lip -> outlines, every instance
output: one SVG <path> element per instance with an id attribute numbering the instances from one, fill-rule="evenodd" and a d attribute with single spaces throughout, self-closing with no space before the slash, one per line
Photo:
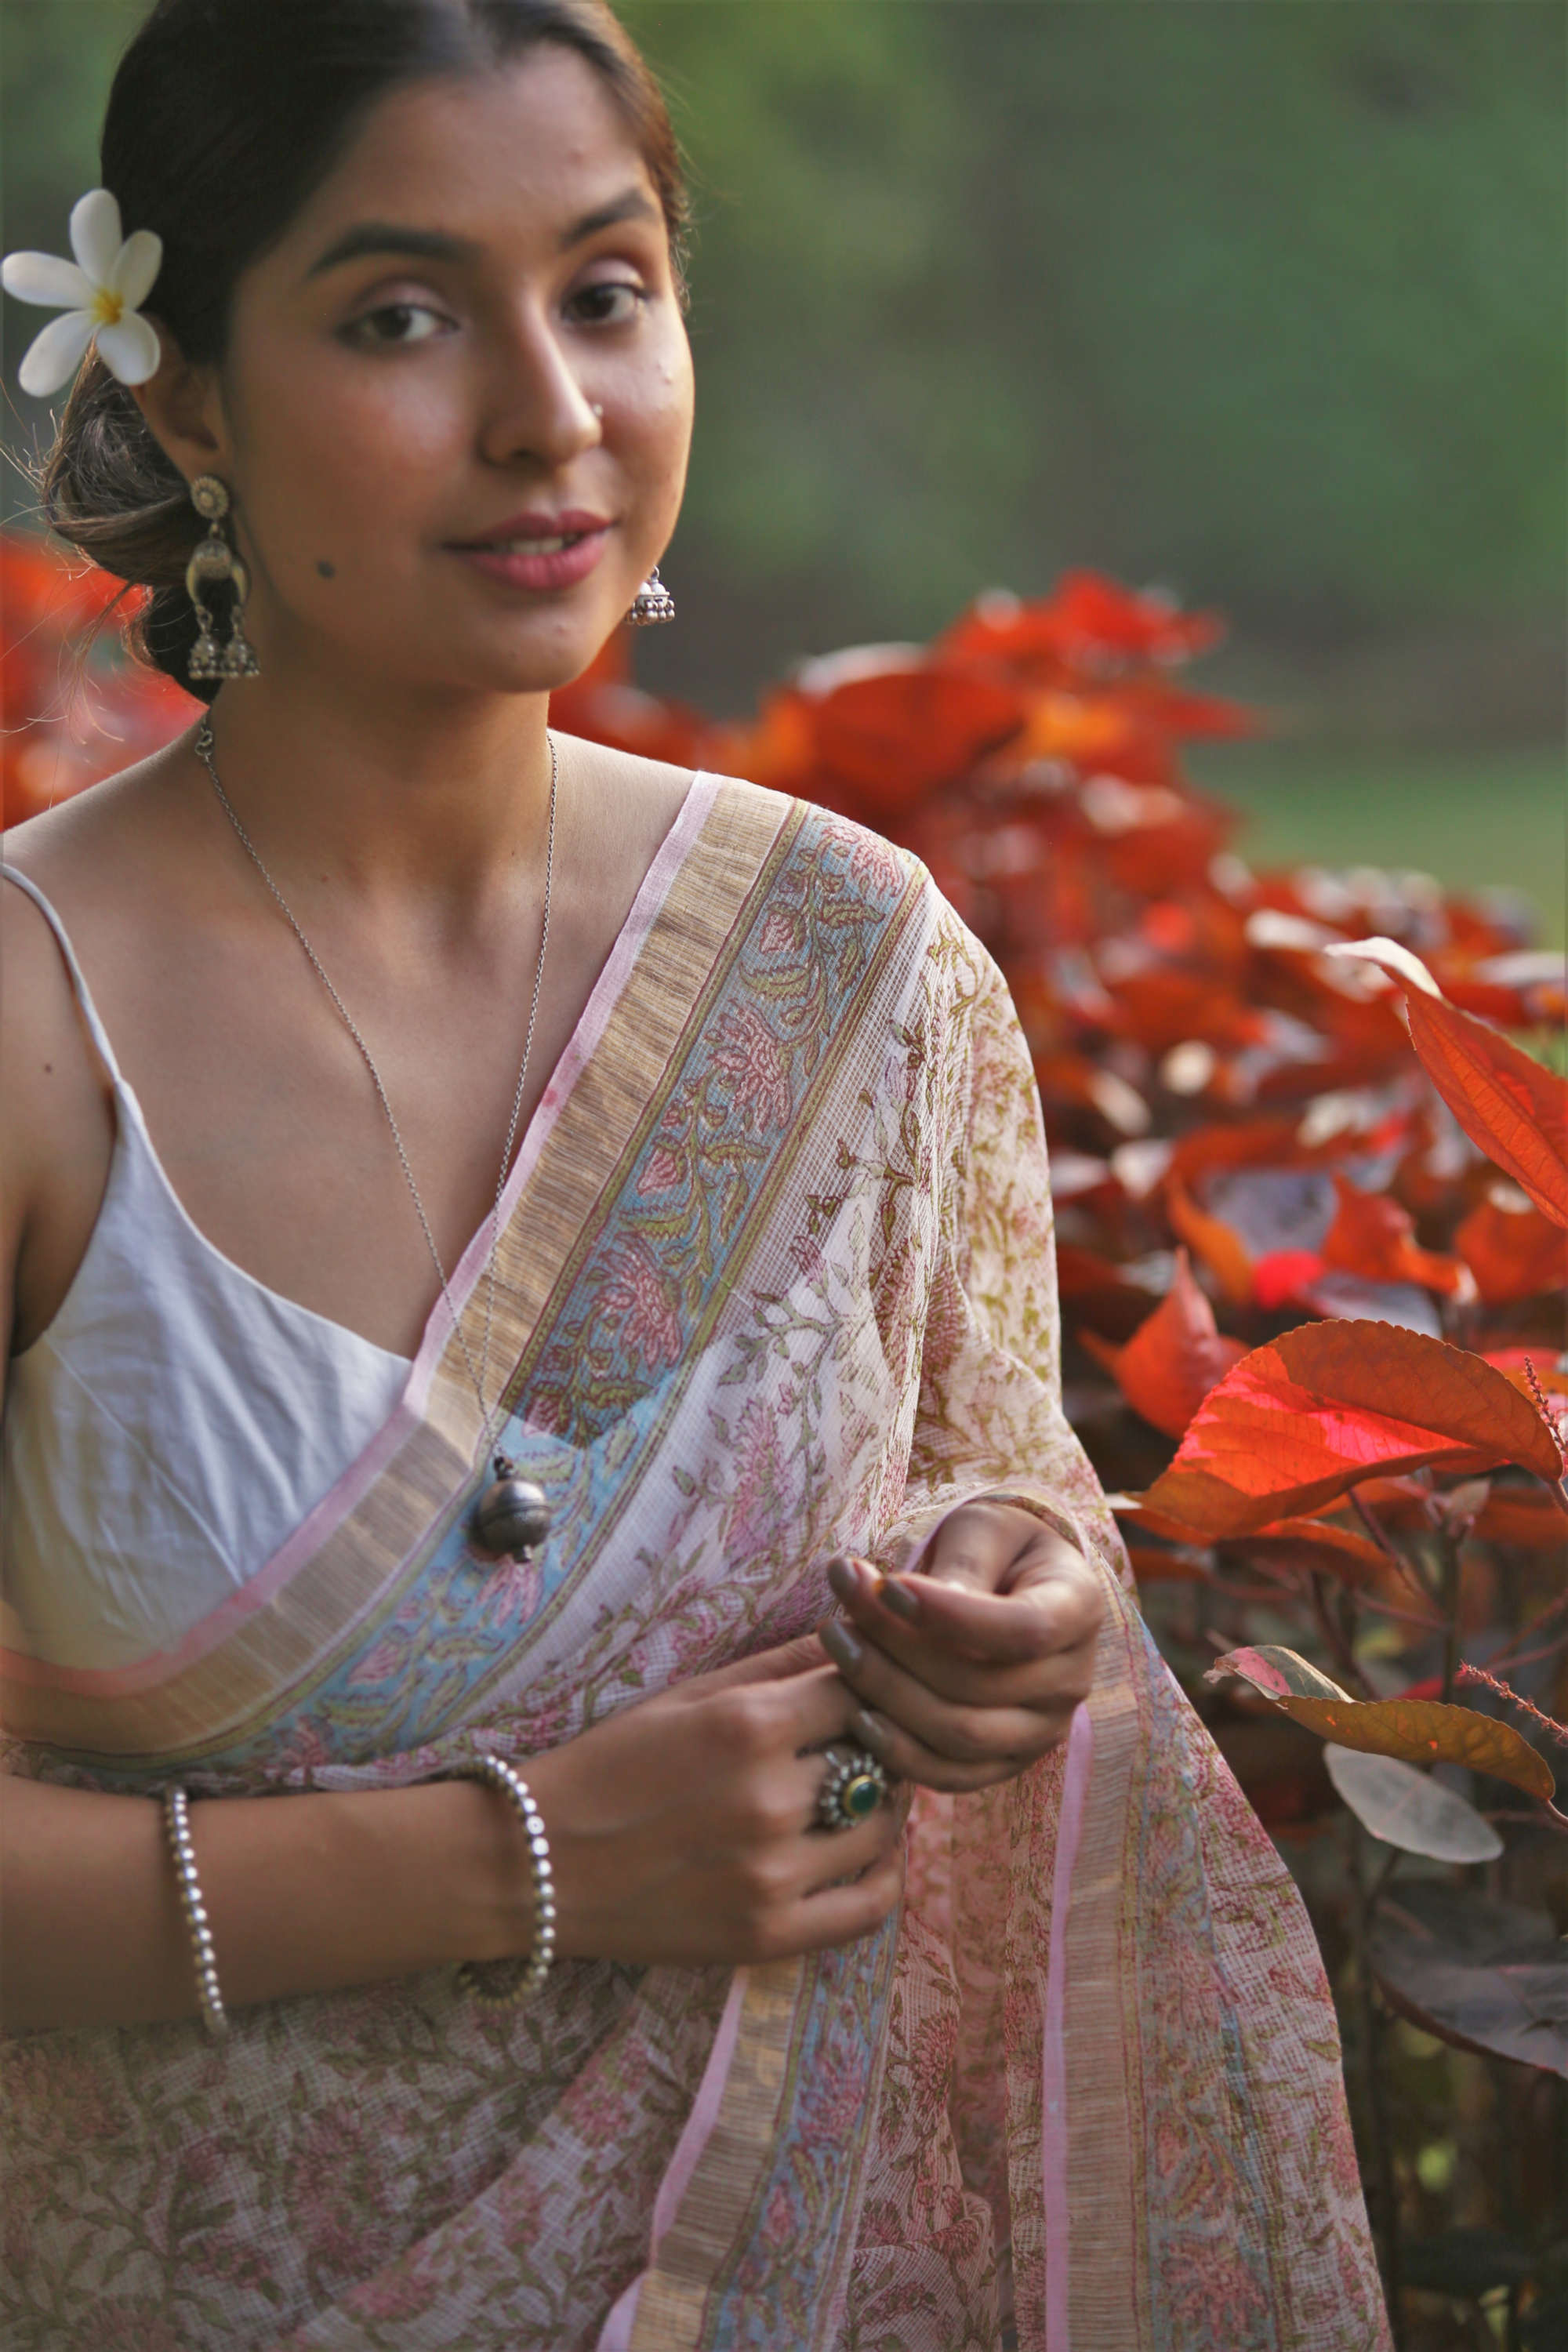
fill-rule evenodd
<path id="1" fill-rule="evenodd" d="M 603 554 L 611 525 L 605 518 L 584 510 L 569 509 L 555 515 L 531 510 L 493 528 L 481 541 L 452 544 L 449 550 L 483 574 L 513 588 L 539 592 L 561 591 L 576 583 L 591 572 Z M 562 534 L 574 534 L 574 544 L 552 552 L 537 553 L 504 550 L 498 542 L 515 537 L 542 538 Z"/>
<path id="2" fill-rule="evenodd" d="M 468 541 L 450 543 L 463 552 L 483 548 L 493 550 L 498 543 L 513 538 L 536 538 L 558 535 L 601 532 L 609 528 L 609 519 L 589 510 L 566 509 L 556 512 L 529 509 L 496 524 Z"/>

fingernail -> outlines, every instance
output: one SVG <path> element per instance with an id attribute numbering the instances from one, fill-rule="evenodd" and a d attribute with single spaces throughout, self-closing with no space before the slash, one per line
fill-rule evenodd
<path id="1" fill-rule="evenodd" d="M 868 1748 L 879 1757 L 886 1756 L 890 1752 L 892 1742 L 891 1727 L 879 1714 L 861 1708 L 855 1711 L 852 1721 L 857 1735 Z"/>
<path id="2" fill-rule="evenodd" d="M 882 1582 L 879 1597 L 886 1607 L 897 1615 L 907 1620 L 915 1620 L 921 1611 L 918 1595 L 907 1585 L 896 1580 L 885 1579 Z"/>
<path id="3" fill-rule="evenodd" d="M 860 1666 L 864 1655 L 862 1645 L 850 1630 L 839 1621 L 832 1621 L 821 1628 L 819 1636 L 824 1649 L 836 1664 L 844 1669 L 853 1671 Z"/>
<path id="4" fill-rule="evenodd" d="M 829 1563 L 826 1573 L 826 1580 L 830 1589 L 837 1599 L 847 1602 L 857 1597 L 859 1588 L 859 1578 L 856 1565 L 845 1557 L 837 1557 Z"/>

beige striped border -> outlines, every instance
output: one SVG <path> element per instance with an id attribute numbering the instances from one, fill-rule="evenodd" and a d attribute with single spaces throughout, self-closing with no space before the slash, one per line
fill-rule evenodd
<path id="1" fill-rule="evenodd" d="M 743 1999 L 736 2044 L 717 2120 L 652 2267 L 642 2284 L 629 2352 L 691 2352 L 702 2340 L 713 2284 L 746 2223 L 774 2137 L 790 2078 L 790 2057 L 806 1963 L 795 1958 L 752 1969 Z"/>
<path id="2" fill-rule="evenodd" d="M 1145 2177 L 1141 2143 L 1142 2108 L 1132 1916 L 1137 1898 L 1132 1776 L 1141 1730 L 1131 1648 L 1139 1636 L 1131 1603 L 1112 1572 L 1106 1570 L 1108 1618 L 1096 1687 L 1089 1701 L 1095 1741 L 1079 1853 L 1070 1887 L 1066 1954 L 1066 2033 L 1069 2294 L 1068 2342 L 1085 2352 L 1152 2352 L 1145 2227 L 1134 2186 Z"/>
<path id="3" fill-rule="evenodd" d="M 359 1638 L 365 1617 L 386 1607 L 421 1570 L 474 1476 L 480 1414 L 454 1332 L 433 1377 L 424 1419 L 357 1507 L 326 1537 L 317 1553 L 223 1643 L 158 1685 L 103 1698 L 11 1682 L 4 1698 L 6 1732 L 81 1759 L 133 1758 L 142 1768 L 194 1761 L 260 1731 L 300 1685 L 321 1678 Z M 805 811 L 774 793 L 726 779 L 649 928 L 598 1045 L 582 1071 L 500 1238 L 492 1347 L 505 1361 L 538 1350 L 614 1196 L 614 1181 L 716 972 L 739 946 L 747 898 L 773 865 L 769 851 L 799 830 Z M 472 1348 L 481 1345 L 482 1297 L 475 1290 L 462 1318 Z"/>

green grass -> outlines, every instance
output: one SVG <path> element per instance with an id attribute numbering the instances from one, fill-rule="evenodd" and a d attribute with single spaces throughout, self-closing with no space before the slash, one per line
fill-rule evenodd
<path id="1" fill-rule="evenodd" d="M 1240 810 L 1246 821 L 1235 846 L 1255 866 L 1307 862 L 1337 868 L 1359 865 L 1426 871 L 1451 892 L 1500 885 L 1522 893 L 1538 909 L 1540 944 L 1563 947 L 1568 935 L 1568 763 L 1561 748 L 1483 750 L 1438 755 L 1399 749 L 1387 751 L 1244 742 L 1195 746 L 1187 762 L 1195 781 Z"/>

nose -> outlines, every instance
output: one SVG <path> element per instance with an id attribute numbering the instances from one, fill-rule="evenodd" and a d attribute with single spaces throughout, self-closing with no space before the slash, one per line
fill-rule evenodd
<path id="1" fill-rule="evenodd" d="M 530 458 L 553 471 L 603 440 L 602 404 L 591 401 L 578 378 L 572 358 L 549 319 L 532 310 L 518 318 L 500 346 L 487 389 L 479 435 L 481 453 L 490 464 L 513 467 L 521 458 Z"/>

